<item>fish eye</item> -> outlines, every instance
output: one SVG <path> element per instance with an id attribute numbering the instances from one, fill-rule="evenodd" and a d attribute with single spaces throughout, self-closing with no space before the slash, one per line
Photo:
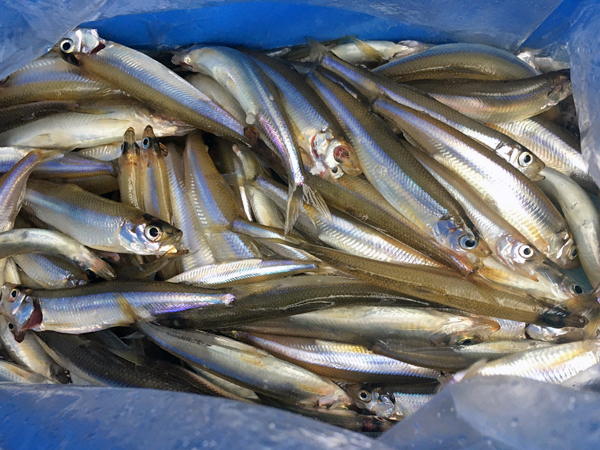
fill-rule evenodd
<path id="1" fill-rule="evenodd" d="M 528 245 L 523 245 L 519 247 L 518 252 L 519 256 L 523 257 L 523 258 L 527 259 L 533 256 L 534 253 L 532 248 Z"/>
<path id="2" fill-rule="evenodd" d="M 575 246 L 573 246 L 570 251 L 568 257 L 571 260 L 575 259 L 577 257 L 578 253 L 577 247 Z"/>
<path id="3" fill-rule="evenodd" d="M 66 53 L 70 53 L 74 51 L 74 44 L 72 40 L 70 39 L 63 39 L 60 44 L 60 48 L 62 52 Z"/>
<path id="4" fill-rule="evenodd" d="M 458 341 L 457 342 L 458 345 L 470 345 L 475 343 L 475 340 L 469 337 L 465 338 L 464 338 Z"/>
<path id="5" fill-rule="evenodd" d="M 372 395 L 371 397 L 371 393 L 366 390 L 363 389 L 358 392 L 358 397 L 361 401 L 366 402 L 367 402 L 371 401 Z"/>
<path id="6" fill-rule="evenodd" d="M 349 151 L 345 148 L 341 146 L 339 146 L 334 149 L 334 159 L 338 162 L 342 162 L 350 157 L 350 155 Z"/>
<path id="7" fill-rule="evenodd" d="M 478 243 L 478 241 L 474 236 L 466 235 L 466 234 L 460 237 L 459 243 L 461 247 L 462 248 L 466 250 L 471 250 L 477 247 Z"/>
<path id="8" fill-rule="evenodd" d="M 339 172 L 339 168 L 336 166 L 332 168 L 331 169 L 331 170 L 333 174 L 337 174 Z"/>
<path id="9" fill-rule="evenodd" d="M 579 285 L 575 283 L 571 283 L 570 288 L 573 294 L 574 293 L 576 295 L 580 295 L 584 293 L 584 289 Z"/>
<path id="10" fill-rule="evenodd" d="M 155 241 L 159 239 L 162 235 L 162 231 L 158 226 L 152 225 L 150 225 L 145 228 L 144 233 L 147 238 L 151 241 Z"/>
<path id="11" fill-rule="evenodd" d="M 9 330 L 11 330 L 11 332 L 14 328 L 14 324 L 9 322 L 8 325 Z"/>
<path id="12" fill-rule="evenodd" d="M 19 292 L 17 289 L 12 289 L 10 293 L 10 301 L 14 301 L 17 297 Z"/>
<path id="13" fill-rule="evenodd" d="M 150 143 L 150 138 L 147 137 L 143 138 L 143 139 L 141 143 L 144 149 L 148 149 L 150 147 L 151 141 Z"/>
<path id="14" fill-rule="evenodd" d="M 527 152 L 523 152 L 519 157 L 519 164 L 524 167 L 530 166 L 533 161 L 533 157 L 531 153 Z"/>

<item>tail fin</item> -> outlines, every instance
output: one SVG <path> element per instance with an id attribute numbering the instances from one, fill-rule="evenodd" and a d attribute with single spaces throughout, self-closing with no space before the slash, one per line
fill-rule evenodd
<path id="1" fill-rule="evenodd" d="M 308 178 L 305 178 L 305 183 L 303 186 L 303 197 L 306 202 L 307 203 L 315 207 L 319 213 L 326 217 L 330 221 L 332 217 L 328 207 L 320 193 L 313 187 L 309 184 Z"/>
<path id="2" fill-rule="evenodd" d="M 319 42 L 311 38 L 307 37 L 306 38 L 310 48 L 309 61 L 318 63 L 328 52 L 329 54 L 329 49 Z"/>
<path id="3" fill-rule="evenodd" d="M 584 339 L 595 339 L 600 325 L 600 304 L 597 299 L 600 294 L 600 286 L 593 293 L 578 296 L 568 300 L 554 307 L 544 314 L 544 322 L 553 327 L 564 327 L 571 326 L 584 328 Z"/>
<path id="4" fill-rule="evenodd" d="M 352 36 L 349 36 L 350 41 L 356 45 L 361 52 L 371 60 L 375 62 L 382 62 L 386 59 L 383 55 L 370 45 Z"/>
<path id="5" fill-rule="evenodd" d="M 284 231 L 285 235 L 289 234 L 292 230 L 295 223 L 299 215 L 300 211 L 303 201 L 303 189 L 298 189 L 298 187 L 290 184 L 289 188 L 286 212 L 285 230 Z"/>

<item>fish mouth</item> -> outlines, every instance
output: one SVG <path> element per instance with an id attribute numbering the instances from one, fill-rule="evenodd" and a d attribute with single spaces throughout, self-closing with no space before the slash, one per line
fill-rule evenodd
<path id="1" fill-rule="evenodd" d="M 19 332 L 23 332 L 30 329 L 34 329 L 38 327 L 42 324 L 43 319 L 43 315 L 38 301 L 33 300 L 33 310 L 30 316 L 23 324 L 20 328 Z"/>

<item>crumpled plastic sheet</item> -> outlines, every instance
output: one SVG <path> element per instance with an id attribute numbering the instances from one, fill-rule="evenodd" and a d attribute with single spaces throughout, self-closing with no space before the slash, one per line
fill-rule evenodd
<path id="1" fill-rule="evenodd" d="M 590 172 L 597 184 L 600 184 L 600 46 L 600 4 L 595 0 L 588 0 L 581 3 L 568 43 L 571 66 L 571 77 L 573 85 L 573 93 L 578 115 L 578 120 L 581 138 L 582 152 L 590 166 Z"/>
<path id="2" fill-rule="evenodd" d="M 557 385 L 512 377 L 480 377 L 462 381 L 445 389 L 414 415 L 394 426 L 379 438 L 375 439 L 277 409 L 218 398 L 153 390 L 63 386 L 57 385 L 0 385 L 0 403 L 2 407 L 2 425 L 0 429 L 0 448 L 8 450 L 35 449 L 93 450 L 142 448 L 148 450 L 228 448 L 249 450 L 260 449 L 287 450 L 399 450 L 410 449 L 445 450 L 449 449 L 530 450 L 598 449 L 600 444 L 600 394 L 592 391 L 579 391 Z"/>
<path id="3" fill-rule="evenodd" d="M 214 449 L 249 450 L 262 449 L 295 450 L 390 450 L 387 446 L 378 444 L 371 438 L 273 408 L 242 403 L 236 401 L 190 394 L 141 389 L 80 387 L 57 385 L 0 385 L 1 424 L 0 429 L 0 447 L 4 450 L 108 450 L 129 450 L 136 449 L 153 450 Z"/>
<path id="4" fill-rule="evenodd" d="M 494 376 L 490 377 L 480 377 L 464 380 L 442 391 L 419 411 L 385 433 L 378 441 L 395 449 L 419 449 L 436 450 L 461 449 L 518 450 L 600 449 L 600 393 L 575 390 L 557 385 L 519 378 Z"/>
<path id="5" fill-rule="evenodd" d="M 92 17 L 107 0 L 88 0 L 84 1 L 74 0 L 41 0 L 33 1 L 22 1 L 2 2 L 2 12 L 0 16 L 0 80 L 44 53 L 52 47 L 65 34 L 80 23 Z"/>

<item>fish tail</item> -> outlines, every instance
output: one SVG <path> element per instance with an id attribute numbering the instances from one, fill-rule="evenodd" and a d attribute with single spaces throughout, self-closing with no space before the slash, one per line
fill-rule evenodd
<path id="1" fill-rule="evenodd" d="M 306 37 L 307 43 L 308 41 L 310 51 L 309 56 L 309 61 L 314 62 L 320 62 L 323 57 L 330 51 L 326 46 L 319 42 L 311 38 Z"/>
<path id="2" fill-rule="evenodd" d="M 596 337 L 598 329 L 600 325 L 600 303 L 598 303 L 598 296 L 600 292 L 600 288 L 597 288 L 593 293 L 581 295 L 570 299 L 560 304 L 555 306 L 545 313 L 543 319 L 546 324 L 555 327 L 584 327 L 584 339 L 592 339 Z"/>
<path id="3" fill-rule="evenodd" d="M 379 62 L 383 62 L 385 58 L 383 55 L 370 45 L 365 42 L 360 40 L 353 36 L 349 36 L 348 38 L 351 42 L 355 44 L 358 49 L 366 56 L 374 61 Z"/>
<path id="4" fill-rule="evenodd" d="M 326 217 L 330 221 L 332 217 L 328 207 L 325 201 L 319 192 L 315 188 L 311 186 L 307 178 L 303 187 L 303 198 L 305 202 L 315 207 L 319 213 Z"/>
<path id="5" fill-rule="evenodd" d="M 289 234 L 292 230 L 297 219 L 298 218 L 303 201 L 304 194 L 303 193 L 303 189 L 298 189 L 298 186 L 290 185 L 288 196 L 286 212 L 285 231 L 284 229 L 285 235 Z"/>

